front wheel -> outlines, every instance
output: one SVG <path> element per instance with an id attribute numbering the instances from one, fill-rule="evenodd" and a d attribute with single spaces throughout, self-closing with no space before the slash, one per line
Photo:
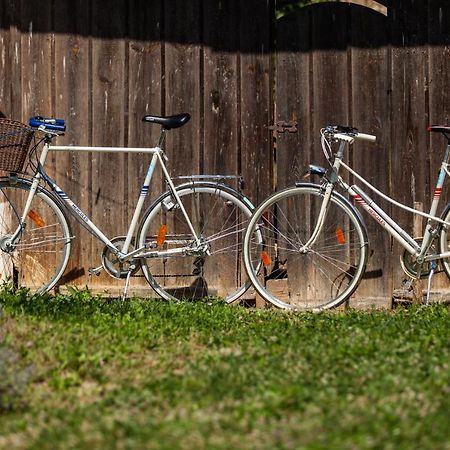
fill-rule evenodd
<path id="1" fill-rule="evenodd" d="M 359 215 L 345 198 L 336 193 L 332 194 L 324 219 L 323 225 L 317 238 L 307 246 L 315 227 L 324 196 L 323 190 L 320 186 L 306 183 L 276 193 L 267 199 L 258 207 L 249 223 L 244 239 L 244 260 L 246 269 L 250 279 L 259 294 L 267 301 L 280 308 L 304 310 L 320 310 L 336 307 L 350 297 L 358 285 L 365 269 L 368 255 L 368 247 L 366 229 Z M 263 245 L 253 239 L 258 231 L 262 234 Z M 264 268 L 258 272 L 254 269 L 260 260 Z"/>
<path id="2" fill-rule="evenodd" d="M 138 247 L 147 246 L 150 256 L 141 260 L 142 269 L 145 277 L 154 290 L 164 299 L 189 300 L 196 300 L 213 297 L 219 297 L 230 303 L 239 298 L 249 286 L 242 261 L 242 238 L 253 209 L 250 202 L 233 189 L 226 186 L 213 183 L 199 182 L 176 187 L 178 194 L 201 244 L 200 249 L 196 244 L 192 233 L 174 196 L 168 192 L 162 195 L 145 213 L 138 236 Z M 176 253 L 177 249 L 186 249 L 184 253 Z"/>
<path id="3" fill-rule="evenodd" d="M 22 287 L 28 288 L 33 293 L 42 293 L 48 291 L 54 287 L 62 275 L 67 265 L 71 249 L 71 232 L 64 213 L 54 199 L 52 194 L 39 187 L 36 192 L 23 228 L 17 241 L 11 245 L 11 238 L 18 228 L 19 220 L 27 200 L 31 185 L 29 181 L 22 179 L 16 180 L 0 179 L 0 279 L 2 283 L 10 283 L 16 289 Z"/>

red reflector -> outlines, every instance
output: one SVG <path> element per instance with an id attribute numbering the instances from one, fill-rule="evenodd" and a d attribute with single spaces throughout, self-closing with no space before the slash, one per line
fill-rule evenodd
<path id="1" fill-rule="evenodd" d="M 269 266 L 271 263 L 272 262 L 270 257 L 268 253 L 264 251 L 262 251 L 260 255 L 262 261 L 264 265 L 265 266 Z"/>
<path id="2" fill-rule="evenodd" d="M 335 232 L 337 241 L 340 244 L 345 244 L 346 241 L 344 233 L 342 229 L 341 228 L 337 228 Z"/>

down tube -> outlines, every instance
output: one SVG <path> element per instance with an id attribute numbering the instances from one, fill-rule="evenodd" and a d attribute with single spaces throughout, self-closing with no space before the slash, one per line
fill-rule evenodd
<path id="1" fill-rule="evenodd" d="M 45 179 L 50 185 L 56 194 L 68 207 L 81 221 L 85 223 L 86 227 L 101 241 L 109 248 L 114 251 L 117 251 L 117 249 L 114 245 L 95 225 L 83 212 L 69 197 L 53 180 L 46 176 Z"/>
<path id="2" fill-rule="evenodd" d="M 391 219 L 389 215 L 378 206 L 371 198 L 355 185 L 352 185 L 348 190 L 350 195 L 356 203 L 360 205 L 363 209 L 367 211 L 372 218 L 390 234 L 410 253 L 414 255 L 420 253 L 420 246 L 395 222 Z"/>

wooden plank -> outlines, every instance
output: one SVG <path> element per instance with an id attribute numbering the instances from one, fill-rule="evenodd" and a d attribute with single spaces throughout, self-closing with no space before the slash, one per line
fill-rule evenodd
<path id="1" fill-rule="evenodd" d="M 162 115 L 170 115 L 187 112 L 191 115 L 191 121 L 181 128 L 168 131 L 165 149 L 169 158 L 168 167 L 171 176 L 179 176 L 197 174 L 201 172 L 201 142 L 203 120 L 202 116 L 201 65 L 201 25 L 201 1 L 197 0 L 187 3 L 180 0 L 175 0 L 170 2 L 163 2 L 163 30 L 164 36 L 163 61 L 162 111 Z M 180 224 L 173 220 L 173 215 L 169 215 L 165 225 L 170 233 L 176 233 Z M 151 265 L 153 273 L 164 273 L 165 268 L 160 260 Z M 172 274 L 185 274 L 185 264 L 180 260 Z M 182 278 L 174 277 L 174 283 L 178 283 Z"/>
<path id="2" fill-rule="evenodd" d="M 239 1 L 235 0 L 224 2 L 215 0 L 204 3 L 203 16 L 203 33 L 204 41 L 208 44 L 203 51 L 203 100 L 204 122 L 203 132 L 204 152 L 202 165 L 205 173 L 231 175 L 237 175 L 239 170 L 238 157 L 238 124 L 237 120 L 239 111 L 237 82 L 238 84 L 238 63 L 236 53 L 226 51 L 227 48 L 234 49 L 238 46 L 238 35 L 227 31 L 237 28 L 239 23 Z"/>
<path id="3" fill-rule="evenodd" d="M 58 138 L 58 145 L 90 145 L 90 84 L 89 79 L 91 74 L 89 33 L 90 27 L 89 0 L 76 0 L 69 2 L 56 2 L 55 7 L 55 15 L 58 19 L 55 24 L 55 90 L 54 94 L 56 99 L 55 116 L 66 119 L 66 132 L 64 137 Z M 92 177 L 91 154 L 67 153 L 56 154 L 56 181 L 61 187 L 85 213 L 91 216 L 92 212 L 92 198 L 90 194 L 90 189 Z M 72 249 L 72 255 L 64 277 L 60 280 L 60 284 L 72 284 L 85 285 L 90 282 L 87 269 L 98 255 L 92 255 L 92 236 L 85 231 L 75 220 L 71 220 L 72 231 L 75 237 Z"/>
<path id="4" fill-rule="evenodd" d="M 267 129 L 273 119 L 272 95 L 273 77 L 270 51 L 272 46 L 270 33 L 272 16 L 271 12 L 272 2 L 262 2 L 255 0 L 240 3 L 240 25 L 239 29 L 240 37 L 240 123 L 241 172 L 246 183 L 246 193 L 255 205 L 259 203 L 272 191 L 273 149 L 271 132 Z M 255 16 L 254 11 L 259 11 Z"/>
<path id="5" fill-rule="evenodd" d="M 426 132 L 429 112 L 428 73 L 428 48 L 422 44 L 427 41 L 427 0 L 398 0 L 390 6 L 392 46 L 392 64 L 391 135 L 392 156 L 391 161 L 391 193 L 395 199 L 411 207 L 417 202 L 422 202 L 425 210 L 429 210 L 431 197 L 430 174 L 429 137 Z M 408 232 L 412 233 L 413 220 L 411 215 L 394 207 L 393 216 Z M 394 287 L 399 285 L 404 275 L 399 265 L 394 265 L 393 278 Z M 393 252 L 394 260 L 400 257 L 404 249 L 394 243 Z"/>
<path id="6" fill-rule="evenodd" d="M 202 169 L 201 164 L 201 131 L 203 127 L 201 89 L 201 26 L 201 0 L 187 2 L 180 0 L 174 0 L 170 2 L 164 2 L 164 36 L 165 40 L 164 59 L 164 89 L 165 95 L 163 109 L 164 114 L 170 115 L 185 112 L 191 114 L 191 121 L 182 128 L 168 132 L 166 150 L 170 160 L 169 165 L 171 173 L 175 175 L 187 175 L 200 173 Z"/>
<path id="7" fill-rule="evenodd" d="M 92 144 L 104 146 L 124 146 L 125 116 L 124 98 L 128 94 L 125 82 L 125 75 L 128 69 L 126 65 L 126 47 L 125 42 L 126 32 L 127 2 L 123 0 L 114 0 L 109 2 L 107 9 L 97 2 L 92 2 L 92 14 L 91 18 L 93 38 L 92 45 Z M 92 178 L 91 182 L 92 208 L 92 216 L 94 223 L 98 224 L 106 235 L 111 238 L 115 236 L 123 235 L 127 227 L 125 220 L 124 206 L 128 201 L 125 192 L 127 158 L 126 154 L 116 155 L 92 153 Z M 113 280 L 107 274 L 103 273 L 91 281 L 93 285 L 123 285 L 123 280 Z M 95 241 L 92 248 L 94 265 L 100 261 L 97 257 L 103 249 L 103 245 Z"/>
<path id="8" fill-rule="evenodd" d="M 327 125 L 351 124 L 351 119 L 349 107 L 350 103 L 351 81 L 348 46 L 349 42 L 348 30 L 349 26 L 349 5 L 341 4 L 319 4 L 312 7 L 312 47 L 314 51 L 312 59 L 313 80 L 310 93 L 312 113 L 313 135 L 311 141 L 313 148 L 311 158 L 313 163 L 328 167 L 329 165 L 324 156 L 320 146 L 320 137 L 319 132 L 321 128 Z M 311 267 L 311 272 L 307 273 L 299 267 L 287 267 L 289 271 L 298 270 L 297 279 L 307 278 L 314 281 L 315 285 L 320 289 L 320 282 L 324 282 L 321 291 L 329 292 L 330 287 L 319 274 L 315 280 L 316 273 Z M 318 206 L 310 205 L 311 218 L 317 217 L 318 211 Z M 292 291 L 300 293 L 299 287 L 293 286 Z M 348 161 L 348 156 L 344 158 Z"/>
<path id="9" fill-rule="evenodd" d="M 14 49 L 11 45 L 11 40 L 10 23 L 11 15 L 13 11 L 10 5 L 2 1 L 0 4 L 0 117 L 5 117 L 12 118 L 11 113 L 11 94 L 10 96 L 11 85 L 13 81 L 11 77 L 10 68 L 12 62 L 14 58 L 11 54 L 11 49 Z"/>
<path id="10" fill-rule="evenodd" d="M 276 168 L 274 184 L 275 189 L 279 190 L 300 181 L 309 164 L 314 162 L 312 140 L 316 130 L 312 129 L 311 87 L 312 75 L 311 21 L 312 7 L 304 7 L 294 14 L 290 14 L 277 21 L 276 26 L 277 45 L 276 60 L 276 108 L 275 121 L 292 121 L 297 122 L 298 133 L 279 134 L 276 138 Z"/>
<path id="11" fill-rule="evenodd" d="M 29 117 L 37 115 L 50 116 L 54 115 L 54 108 L 55 100 L 53 96 L 54 52 L 54 34 L 48 30 L 52 30 L 52 14 L 36 14 L 36 7 L 33 3 L 22 1 L 20 18 L 21 22 L 20 27 L 23 31 L 21 35 L 21 61 L 22 67 L 21 71 L 22 121 L 27 122 Z M 54 263 L 48 259 L 57 257 L 43 252 L 26 262 L 30 273 L 38 268 L 43 271 Z M 53 154 L 47 158 L 46 171 L 52 177 L 56 177 L 55 159 Z M 43 11 L 51 11 L 53 3 L 49 0 L 44 0 L 40 5 Z M 49 219 L 43 212 L 39 211 L 45 222 Z"/>
<path id="12" fill-rule="evenodd" d="M 390 124 L 389 117 L 390 93 L 388 35 L 389 25 L 387 17 L 369 9 L 351 5 L 351 12 L 351 108 L 352 124 L 361 131 L 377 136 L 377 142 L 373 144 L 359 141 L 355 143 L 352 158 L 353 167 L 373 185 L 389 195 L 390 181 L 389 171 L 390 149 Z M 397 260 L 393 261 L 390 249 L 390 236 L 373 220 L 367 214 L 362 213 L 368 228 L 370 255 L 365 276 L 350 304 L 361 303 L 367 298 L 376 295 L 389 299 L 392 291 L 392 280 L 391 275 L 392 265 L 398 265 Z M 388 202 L 384 201 L 363 186 L 359 182 L 355 183 L 360 186 L 389 214 L 392 208 Z"/>
<path id="13" fill-rule="evenodd" d="M 26 119 L 32 115 L 36 115 L 51 116 L 53 112 L 52 103 L 52 45 L 53 35 L 42 30 L 51 30 L 51 14 L 35 14 L 35 5 L 29 2 L 22 1 L 21 6 L 21 30 L 27 30 L 22 33 L 21 40 L 22 72 L 22 97 L 23 101 L 22 116 Z M 50 11 L 52 7 L 52 0 L 44 0 L 39 6 L 44 10 Z"/>
<path id="14" fill-rule="evenodd" d="M 450 12 L 448 2 L 444 0 L 429 0 L 428 5 L 429 61 L 429 124 L 446 124 L 450 123 L 450 93 L 448 88 L 450 85 L 450 63 L 449 59 L 450 49 L 450 36 L 448 31 L 450 28 Z M 435 133 L 431 133 L 429 137 L 430 139 L 430 167 L 431 171 L 430 188 L 434 189 L 437 175 L 444 153 L 446 142 L 442 135 Z M 449 286 L 449 282 L 446 276 L 442 275 L 441 277 L 434 277 L 433 282 L 433 288 L 444 288 Z M 446 179 L 446 188 L 443 192 L 441 197 L 442 207 L 450 201 L 449 179 Z"/>
<path id="15" fill-rule="evenodd" d="M 245 193 L 256 206 L 272 192 L 273 186 L 273 139 L 268 127 L 273 122 L 273 96 L 274 78 L 271 52 L 273 39 L 272 31 L 273 9 L 273 1 L 262 2 L 254 0 L 240 2 L 239 45 L 240 56 L 238 62 L 238 120 L 240 124 L 238 142 L 240 157 L 240 171 L 245 183 Z M 256 298 L 256 306 L 262 306 L 262 301 Z"/>
<path id="16" fill-rule="evenodd" d="M 203 38 L 206 45 L 203 50 L 203 100 L 203 122 L 202 139 L 204 146 L 201 165 L 205 174 L 239 175 L 239 129 L 238 119 L 240 108 L 238 97 L 238 58 L 236 53 L 228 50 L 238 48 L 239 42 L 239 35 L 228 31 L 239 28 L 239 0 L 233 0 L 225 2 L 218 0 L 203 2 Z M 215 286 L 229 286 L 231 281 L 235 279 L 236 272 L 241 270 L 241 276 L 246 277 L 237 254 L 233 266 L 228 255 L 224 254 L 221 259 L 217 258 L 217 264 L 221 267 L 220 271 L 216 271 L 214 279 L 210 278 L 209 282 Z M 236 236 L 231 236 L 229 245 L 231 249 L 242 241 L 236 242 Z M 224 217 L 216 217 L 215 220 L 221 221 Z M 237 181 L 231 183 L 236 189 Z"/>
<path id="17" fill-rule="evenodd" d="M 128 25 L 131 34 L 128 44 L 129 62 L 128 75 L 129 94 L 127 104 L 128 128 L 127 145 L 135 147 L 151 147 L 157 144 L 161 127 L 142 122 L 142 117 L 147 114 L 159 115 L 162 111 L 162 94 L 163 72 L 162 65 L 163 61 L 160 24 L 162 19 L 162 6 L 160 0 L 151 2 L 139 2 L 139 9 L 131 2 L 128 6 Z M 147 155 L 137 154 L 129 154 L 127 168 L 128 176 L 127 193 L 129 201 L 126 205 L 126 222 L 130 223 L 139 194 L 141 186 L 144 180 L 151 157 Z M 159 194 L 164 186 L 161 181 L 161 170 L 156 170 L 153 178 L 149 197 L 146 206 Z M 138 294 L 138 288 L 147 286 L 146 295 L 152 295 L 151 290 L 143 277 L 138 277 L 131 285 L 131 293 Z"/>

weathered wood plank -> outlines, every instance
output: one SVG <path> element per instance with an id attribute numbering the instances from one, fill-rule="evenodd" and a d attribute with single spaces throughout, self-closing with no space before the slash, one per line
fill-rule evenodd
<path id="1" fill-rule="evenodd" d="M 449 89 L 450 83 L 450 13 L 449 4 L 444 0 L 429 0 L 428 5 L 429 77 L 429 125 L 446 124 L 450 123 L 450 93 Z M 430 138 L 430 144 L 429 151 L 431 175 L 429 188 L 434 189 L 439 168 L 445 151 L 446 141 L 440 134 L 431 133 Z M 433 288 L 449 288 L 449 279 L 443 275 L 439 277 L 435 277 L 433 281 Z M 442 209 L 450 200 L 449 180 L 446 179 L 446 188 L 441 195 Z"/>
<path id="2" fill-rule="evenodd" d="M 397 200 L 411 207 L 417 202 L 421 202 L 425 210 L 429 210 L 431 194 L 430 181 L 430 169 L 429 137 L 426 132 L 429 113 L 428 74 L 428 49 L 421 44 L 427 41 L 427 0 L 398 0 L 391 6 L 392 70 L 391 137 L 392 155 L 391 153 L 392 196 Z M 412 234 L 413 216 L 394 207 L 393 217 L 398 220 L 404 229 Z M 400 267 L 394 264 L 393 278 L 394 286 L 398 285 L 404 276 Z M 394 260 L 400 257 L 404 249 L 394 243 L 392 256 Z"/>
<path id="3" fill-rule="evenodd" d="M 352 155 L 353 167 L 373 185 L 382 191 L 389 194 L 390 180 L 389 168 L 390 150 L 390 124 L 389 115 L 390 91 L 389 64 L 388 35 L 389 25 L 387 16 L 353 5 L 351 11 L 351 94 L 351 110 L 352 124 L 361 131 L 378 136 L 376 144 L 359 141 L 355 143 Z M 357 291 L 351 304 L 359 299 L 360 304 L 365 298 L 372 297 L 376 294 L 389 299 L 391 290 L 391 264 L 397 265 L 397 261 L 393 261 L 389 250 L 391 238 L 369 215 L 363 214 L 368 229 L 370 250 L 370 254 L 365 277 Z M 388 202 L 384 201 L 362 186 L 360 182 L 355 183 L 360 186 L 389 214 L 392 208 Z"/>
<path id="4" fill-rule="evenodd" d="M 313 134 L 311 141 L 313 146 L 312 159 L 314 163 L 328 168 L 329 164 L 325 159 L 320 144 L 320 129 L 327 125 L 342 125 L 351 124 L 352 118 L 349 111 L 351 86 L 351 75 L 349 68 L 349 6 L 342 4 L 318 4 L 312 11 L 312 46 L 314 50 L 312 57 L 313 80 L 311 90 L 311 99 Z M 311 218 L 317 217 L 318 211 L 318 206 L 310 205 Z M 314 280 L 316 272 L 312 271 L 303 275 L 308 279 Z M 328 292 L 330 286 L 325 283 L 322 287 L 323 292 Z M 317 274 L 316 285 L 325 279 Z M 296 270 L 302 273 L 302 268 L 294 267 L 287 270 Z M 297 286 L 294 292 L 300 292 Z M 348 161 L 349 154 L 345 157 Z M 311 226 L 315 223 L 311 221 Z"/>
<path id="5" fill-rule="evenodd" d="M 204 125 L 202 130 L 204 146 L 202 167 L 203 173 L 240 176 L 240 150 L 238 114 L 239 106 L 238 96 L 239 90 L 239 67 L 237 54 L 228 49 L 237 49 L 239 45 L 239 35 L 228 31 L 239 29 L 240 18 L 239 9 L 240 2 L 236 0 L 226 2 L 216 1 L 203 2 L 203 38 L 208 45 L 203 48 L 203 107 Z M 240 256 L 242 252 L 229 252 L 216 259 L 217 269 L 213 285 L 220 285 L 229 286 L 238 272 L 243 280 L 246 276 Z M 240 248 L 242 244 L 242 236 L 231 236 L 227 245 L 231 248 Z M 229 182 L 234 188 L 238 187 L 238 179 Z M 216 222 L 223 221 L 223 217 L 215 217 Z M 217 230 L 223 224 L 217 223 Z"/>
<path id="6" fill-rule="evenodd" d="M 32 2 L 21 1 L 21 27 L 23 31 L 21 35 L 21 61 L 22 67 L 21 71 L 22 121 L 27 122 L 29 117 L 35 115 L 50 116 L 54 114 L 55 103 L 53 78 L 54 70 L 54 35 L 52 31 L 52 14 L 36 14 L 36 7 Z M 34 258 L 28 261 L 30 271 L 44 272 L 54 263 L 55 255 L 48 255 L 43 251 Z M 55 159 L 54 155 L 48 155 L 46 169 L 50 176 L 56 177 Z M 49 0 L 45 0 L 39 5 L 46 11 L 51 11 L 53 3 Z M 42 211 L 38 211 L 45 221 L 50 219 Z"/>
<path id="7" fill-rule="evenodd" d="M 162 111 L 163 57 L 161 38 L 162 6 L 161 0 L 151 2 L 139 2 L 139 8 L 134 7 L 132 3 L 128 5 L 130 40 L 127 44 L 129 55 L 128 79 L 129 91 L 127 106 L 128 126 L 127 145 L 135 147 L 151 147 L 157 144 L 161 127 L 142 122 L 142 117 L 146 114 L 160 115 Z M 144 180 L 151 156 L 141 154 L 129 154 L 127 169 L 128 176 L 127 193 L 129 201 L 126 205 L 127 223 L 130 223 L 142 184 Z M 163 186 L 160 168 L 154 172 L 148 200 L 146 206 L 159 195 Z M 132 292 L 136 294 L 138 287 L 147 286 L 147 291 L 142 291 L 147 295 L 154 295 L 143 277 L 135 277 L 131 286 Z"/>
<path id="8" fill-rule="evenodd" d="M 207 45 L 203 49 L 203 95 L 202 101 L 203 117 L 202 138 L 203 144 L 202 169 L 205 174 L 239 175 L 240 163 L 239 159 L 238 122 L 239 113 L 238 90 L 239 75 L 238 70 L 238 57 L 235 52 L 223 51 L 222 48 L 237 48 L 239 36 L 235 33 L 230 33 L 229 30 L 238 29 L 239 25 L 239 1 L 233 0 L 226 2 L 215 0 L 203 3 L 203 38 Z M 241 277 L 245 276 L 244 271 L 237 253 L 234 265 L 230 264 L 229 255 L 224 254 L 221 261 L 217 258 L 216 264 L 220 269 L 216 271 L 214 280 L 210 279 L 214 286 L 227 286 L 234 278 L 237 271 L 242 270 Z M 240 244 L 241 240 L 228 243 L 231 248 Z M 224 217 L 216 217 L 215 221 L 222 221 Z M 230 184 L 237 188 L 237 181 Z"/>
<path id="9" fill-rule="evenodd" d="M 88 145 L 90 141 L 89 128 L 91 119 L 90 114 L 90 54 L 89 33 L 90 29 L 89 0 L 77 0 L 72 2 L 56 2 L 55 7 L 55 14 L 58 19 L 55 24 L 55 96 L 56 100 L 55 115 L 66 120 L 66 132 L 64 137 L 58 138 L 58 145 Z M 75 153 L 56 153 L 56 181 L 85 213 L 91 215 L 92 211 L 92 198 L 90 194 L 90 189 L 92 177 L 91 155 Z M 72 249 L 72 255 L 65 275 L 61 280 L 60 284 L 85 284 L 89 282 L 87 269 L 92 263 L 92 238 L 75 220 L 71 220 L 72 230 L 75 238 Z"/>
<path id="10" fill-rule="evenodd" d="M 236 53 L 218 50 L 222 47 L 235 49 L 238 45 L 238 35 L 228 31 L 239 27 L 239 1 L 235 0 L 227 2 L 217 0 L 204 3 L 203 9 L 204 39 L 208 44 L 203 50 L 203 103 L 204 125 L 202 132 L 204 145 L 203 161 L 202 165 L 205 173 L 215 174 L 234 175 L 238 174 L 239 167 L 238 160 L 238 86 L 238 62 Z"/>
<path id="11" fill-rule="evenodd" d="M 101 36 L 92 39 L 92 144 L 104 146 L 124 146 L 125 116 L 124 98 L 128 95 L 125 79 L 127 68 L 125 37 L 127 32 L 127 2 L 123 0 L 110 1 L 106 9 L 96 2 L 92 2 L 92 13 L 91 20 L 94 36 Z M 92 153 L 92 213 L 93 221 L 99 225 L 107 236 L 111 237 L 123 235 L 127 227 L 123 206 L 129 202 L 125 194 L 127 158 L 126 154 L 116 155 Z M 102 275 L 93 279 L 91 284 L 112 285 L 118 284 L 123 285 L 123 280 L 116 281 L 103 272 Z M 92 258 L 95 265 L 99 260 L 97 256 L 102 252 L 103 245 L 94 241 L 92 249 L 93 253 Z"/>
<path id="12" fill-rule="evenodd" d="M 40 30 L 51 30 L 52 22 L 50 14 L 42 14 L 36 15 L 35 5 L 29 2 L 22 1 L 21 6 L 21 30 L 28 30 L 22 33 L 21 40 L 22 72 L 22 83 L 21 92 L 23 100 L 22 115 L 26 119 L 32 115 L 38 114 L 51 116 L 53 112 L 52 95 L 52 54 L 53 34 L 49 32 L 45 32 Z M 44 0 L 40 5 L 44 10 L 51 11 L 51 0 Z"/>
<path id="13" fill-rule="evenodd" d="M 174 0 L 170 2 L 164 2 L 164 37 L 165 41 L 164 56 L 164 96 L 163 112 L 167 115 L 177 114 L 183 112 L 187 112 L 192 115 L 190 122 L 180 129 L 172 130 L 168 132 L 166 148 L 169 159 L 170 172 L 175 175 L 185 175 L 201 173 L 201 150 L 201 131 L 203 127 L 201 89 L 201 31 L 202 21 L 198 19 L 201 15 L 201 0 L 194 0 L 187 3 L 181 0 Z"/>
<path id="14" fill-rule="evenodd" d="M 6 117 L 21 120 L 19 109 L 19 115 L 14 115 L 12 110 L 14 105 L 11 96 L 12 87 L 16 83 L 20 83 L 20 76 L 13 78 L 13 67 L 15 47 L 14 42 L 14 34 L 11 28 L 12 23 L 14 23 L 13 18 L 15 12 L 15 8 L 5 2 L 1 2 L 0 5 L 0 117 Z"/>
<path id="15" fill-rule="evenodd" d="M 311 90 L 312 78 L 312 64 L 311 19 L 312 7 L 306 7 L 293 14 L 289 15 L 277 21 L 277 42 L 280 48 L 276 55 L 276 113 L 275 122 L 282 121 L 290 121 L 297 122 L 298 132 L 279 134 L 276 138 L 276 178 L 273 185 L 277 189 L 282 189 L 293 184 L 301 179 L 309 164 L 315 162 L 316 154 L 312 142 L 317 131 L 312 129 L 312 112 L 311 103 L 313 99 Z"/>
<path id="16" fill-rule="evenodd" d="M 270 52 L 271 48 L 271 37 L 268 32 L 271 28 L 272 16 L 270 10 L 271 2 L 262 2 L 255 0 L 240 3 L 240 5 L 240 67 L 240 124 L 241 172 L 246 183 L 246 193 L 255 204 L 259 203 L 271 192 L 272 186 L 273 155 L 272 136 L 268 128 L 273 119 L 272 93 L 273 77 Z M 259 11 L 256 16 L 253 11 Z"/>

